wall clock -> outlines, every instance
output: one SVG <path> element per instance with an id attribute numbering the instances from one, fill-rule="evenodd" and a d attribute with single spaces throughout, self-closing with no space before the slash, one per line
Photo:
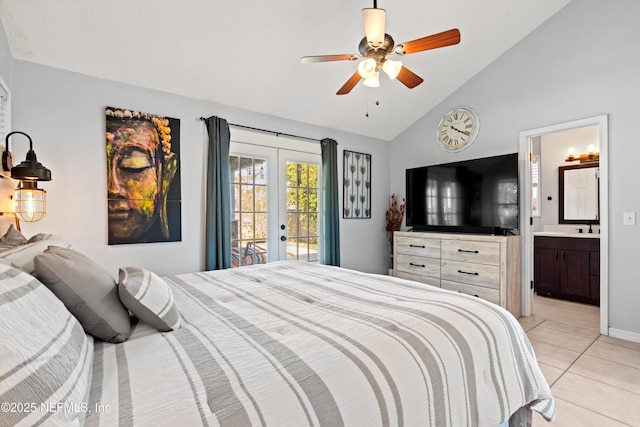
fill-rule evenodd
<path id="1" fill-rule="evenodd" d="M 462 151 L 471 145 L 475 140 L 478 134 L 480 124 L 478 115 L 473 109 L 466 107 L 456 107 L 442 116 L 437 128 L 437 136 L 440 146 L 446 150 L 452 152 Z"/>

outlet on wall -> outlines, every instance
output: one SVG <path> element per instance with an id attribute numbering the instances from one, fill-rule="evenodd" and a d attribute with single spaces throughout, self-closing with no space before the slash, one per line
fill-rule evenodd
<path id="1" fill-rule="evenodd" d="M 634 212 L 624 212 L 623 215 L 623 224 L 626 225 L 636 225 L 636 213 Z"/>

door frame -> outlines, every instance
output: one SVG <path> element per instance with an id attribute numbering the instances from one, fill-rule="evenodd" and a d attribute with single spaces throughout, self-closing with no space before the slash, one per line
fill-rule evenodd
<path id="1" fill-rule="evenodd" d="M 322 252 L 322 223 L 321 219 L 323 206 L 322 199 L 322 164 L 321 159 L 314 153 L 304 152 L 296 150 L 284 149 L 278 149 L 278 185 L 282 191 L 279 192 L 278 211 L 278 223 L 279 259 L 284 260 L 288 258 L 287 250 L 288 246 L 286 242 L 292 236 L 287 228 L 283 235 L 281 225 L 288 224 L 287 191 L 286 185 L 287 181 L 286 170 L 286 164 L 290 161 L 298 163 L 313 164 L 317 165 L 318 195 L 317 194 L 318 222 L 317 226 L 318 234 L 318 258 Z M 280 237 L 284 235 L 286 239 L 283 245 Z"/>
<path id="2" fill-rule="evenodd" d="M 519 137 L 521 206 L 520 225 L 520 230 L 522 242 L 522 302 L 522 316 L 532 315 L 533 288 L 528 285 L 533 282 L 533 234 L 530 220 L 531 216 L 531 172 L 532 138 L 566 130 L 594 125 L 599 125 L 600 163 L 600 181 L 599 185 L 600 199 L 600 334 L 609 335 L 609 313 L 608 287 L 609 250 L 608 237 L 609 233 L 608 158 L 608 114 L 600 115 L 520 132 Z"/>
<path id="3" fill-rule="evenodd" d="M 309 160 L 310 156 L 316 156 L 318 167 L 319 165 L 318 178 L 321 180 L 321 147 L 319 143 L 281 136 L 269 133 L 230 127 L 230 155 L 245 154 L 268 159 L 269 163 L 267 174 L 269 183 L 277 183 L 268 187 L 268 197 L 272 204 L 277 204 L 277 209 L 267 209 L 268 233 L 268 246 L 279 248 L 275 250 L 270 250 L 267 254 L 267 262 L 277 261 L 286 252 L 280 240 L 281 235 L 279 225 L 281 220 L 280 213 L 282 207 L 286 205 L 286 190 L 279 192 L 279 187 L 286 182 L 286 173 L 279 163 L 284 159 L 304 162 Z M 239 148 L 250 145 L 252 151 L 243 153 Z M 322 221 L 319 220 L 318 226 L 319 236 L 322 236 Z M 322 201 L 319 196 L 319 217 L 321 217 Z M 322 239 L 318 238 L 319 251 L 321 254 Z M 319 192 L 321 193 L 321 181 L 319 182 Z"/>

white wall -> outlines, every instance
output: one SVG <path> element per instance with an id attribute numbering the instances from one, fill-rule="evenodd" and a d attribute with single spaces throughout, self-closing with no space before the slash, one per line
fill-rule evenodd
<path id="1" fill-rule="evenodd" d="M 340 160 L 344 149 L 373 154 L 372 220 L 341 220 L 341 254 L 342 266 L 370 272 L 386 273 L 387 259 L 385 216 L 388 193 L 388 142 L 327 129 L 316 127 L 216 104 L 95 78 L 20 61 L 13 61 L 13 129 L 25 131 L 32 137 L 39 160 L 52 171 L 53 180 L 41 185 L 47 190 L 48 214 L 41 222 L 22 225 L 23 233 L 28 236 L 39 232 L 51 232 L 61 235 L 76 248 L 98 261 L 115 276 L 120 266 L 132 265 L 148 268 L 161 274 L 175 274 L 203 269 L 205 137 L 203 123 L 197 118 L 217 115 L 234 123 L 319 139 L 329 137 L 338 140 Z M 104 106 L 127 108 L 181 119 L 182 242 L 107 246 L 106 163 L 104 139 L 105 125 Z M 18 143 L 10 148 L 19 159 L 27 153 Z"/>
<path id="2" fill-rule="evenodd" d="M 12 63 L 12 59 L 8 45 L 6 34 L 4 28 L 0 22 L 0 75 L 8 86 L 11 87 L 12 83 L 12 69 L 11 65 Z"/>
<path id="3" fill-rule="evenodd" d="M 540 137 L 541 143 L 541 196 L 540 200 L 541 214 L 541 226 L 559 224 L 559 204 L 561 197 L 559 193 L 559 167 L 578 164 L 565 162 L 570 147 L 575 148 L 575 155 L 586 153 L 589 145 L 594 145 L 595 151 L 599 153 L 598 126 L 587 126 L 582 128 L 578 128 L 544 135 Z M 578 227 L 576 224 L 573 228 Z"/>
<path id="4" fill-rule="evenodd" d="M 517 151 L 519 132 L 603 114 L 609 114 L 609 325 L 619 331 L 625 331 L 637 337 L 640 333 L 640 312 L 637 308 L 640 292 L 635 266 L 640 264 L 640 227 L 622 225 L 622 212 L 640 212 L 640 196 L 637 189 L 640 146 L 634 137 L 640 110 L 638 95 L 640 91 L 640 51 L 637 44 L 640 39 L 640 2 L 633 0 L 582 0 L 572 2 L 418 121 L 391 144 L 391 192 L 404 193 L 405 168 Z M 436 146 L 435 129 L 442 114 L 458 104 L 473 107 L 479 113 L 481 124 L 478 140 L 467 150 L 458 154 L 445 153 Z"/>

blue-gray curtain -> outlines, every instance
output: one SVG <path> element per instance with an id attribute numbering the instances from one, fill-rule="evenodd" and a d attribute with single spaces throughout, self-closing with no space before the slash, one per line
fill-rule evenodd
<path id="1" fill-rule="evenodd" d="M 205 264 L 206 270 L 217 270 L 231 267 L 231 216 L 230 183 L 229 151 L 230 143 L 230 132 L 227 120 L 214 116 L 205 119 L 208 136 L 208 153 L 206 177 L 206 188 L 207 196 L 205 213 L 206 217 L 205 242 Z"/>
<path id="2" fill-rule="evenodd" d="M 322 161 L 322 226 L 323 240 L 321 256 L 321 263 L 329 265 L 340 266 L 340 243 L 339 222 L 340 218 L 339 197 L 338 167 L 337 160 L 337 143 L 335 140 L 326 138 L 321 141 Z"/>

